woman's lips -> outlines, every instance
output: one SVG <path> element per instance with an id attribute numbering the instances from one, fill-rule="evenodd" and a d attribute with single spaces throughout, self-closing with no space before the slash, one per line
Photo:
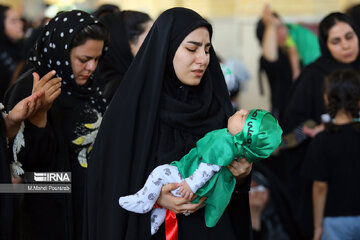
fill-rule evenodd
<path id="1" fill-rule="evenodd" d="M 349 53 L 342 55 L 346 58 L 349 58 L 353 56 L 354 53 L 353 52 L 349 52 Z"/>
<path id="2" fill-rule="evenodd" d="M 81 79 L 85 80 L 89 78 L 91 76 L 89 75 L 81 75 L 80 78 Z"/>
<path id="3" fill-rule="evenodd" d="M 194 70 L 192 71 L 196 77 L 202 77 L 202 76 L 204 72 L 203 70 Z"/>

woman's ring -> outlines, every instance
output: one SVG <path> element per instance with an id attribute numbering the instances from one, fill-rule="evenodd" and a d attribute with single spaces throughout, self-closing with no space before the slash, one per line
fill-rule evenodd
<path id="1" fill-rule="evenodd" d="M 190 214 L 188 210 L 187 210 L 183 213 L 185 216 L 189 216 Z"/>

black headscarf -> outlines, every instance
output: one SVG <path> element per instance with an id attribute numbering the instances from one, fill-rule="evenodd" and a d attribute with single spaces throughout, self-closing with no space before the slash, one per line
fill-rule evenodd
<path id="1" fill-rule="evenodd" d="M 319 36 L 318 36 L 321 53 L 321 57 L 317 61 L 316 65 L 323 71 L 327 74 L 336 70 L 336 69 L 347 68 L 354 68 L 360 70 L 360 53 L 357 58 L 353 63 L 349 64 L 342 63 L 338 61 L 332 56 L 330 51 L 327 45 L 328 36 L 328 32 L 325 32 L 325 25 L 329 24 L 329 19 L 335 18 L 337 20 L 349 24 L 354 31 L 358 38 L 359 44 L 359 52 L 360 50 L 360 32 L 358 26 L 354 23 L 350 17 L 342 13 L 336 12 L 328 14 L 320 23 L 319 26 Z"/>
<path id="2" fill-rule="evenodd" d="M 99 18 L 108 14 L 116 13 L 120 11 L 120 10 L 119 6 L 112 4 L 104 4 L 100 6 L 93 12 L 92 11 L 92 15 L 96 17 L 97 18 Z"/>
<path id="3" fill-rule="evenodd" d="M 233 113 L 224 78 L 214 50 L 210 48 L 210 62 L 199 86 L 192 87 L 183 85 L 176 77 L 172 62 L 176 51 L 183 39 L 191 32 L 197 28 L 203 26 L 207 27 L 211 37 L 212 31 L 211 25 L 199 15 L 191 10 L 183 8 L 172 8 L 161 14 L 154 24 L 124 77 L 122 83 L 116 93 L 103 119 L 89 162 L 87 192 L 86 201 L 87 223 L 85 228 L 87 239 L 150 239 L 150 218 L 149 214 L 142 215 L 130 213 L 121 209 L 118 204 L 118 197 L 136 192 L 144 183 L 149 173 L 158 165 L 178 160 L 195 146 L 196 141 L 209 131 L 225 127 L 227 118 Z"/>
<path id="4" fill-rule="evenodd" d="M 67 100 L 72 101 L 71 98 L 89 99 L 89 104 L 101 112 L 105 111 L 106 104 L 106 100 L 99 95 L 99 88 L 95 86 L 92 75 L 86 84 L 81 86 L 77 85 L 75 81 L 70 61 L 70 51 L 72 47 L 72 43 L 73 39 L 80 30 L 89 25 L 97 23 L 99 22 L 86 12 L 74 10 L 73 11 L 63 12 L 54 17 L 44 28 L 41 35 L 33 48 L 31 49 L 28 60 L 34 66 L 35 70 L 41 77 L 48 73 L 49 71 L 54 70 L 56 71 L 56 75 L 62 77 L 62 89 L 61 96 L 70 96 L 70 98 L 63 97 L 59 99 L 63 101 Z M 73 102 L 69 102 L 68 105 L 73 105 Z"/>
<path id="5" fill-rule="evenodd" d="M 133 56 L 131 52 L 123 20 L 122 12 L 117 12 L 119 13 L 109 14 L 101 18 L 100 20 L 107 28 L 109 32 L 111 37 L 111 41 L 109 43 L 109 51 L 107 51 L 98 67 L 99 68 L 98 73 L 102 80 L 103 79 L 106 85 L 103 94 L 107 99 L 111 99 L 115 91 L 128 68 L 133 60 Z"/>

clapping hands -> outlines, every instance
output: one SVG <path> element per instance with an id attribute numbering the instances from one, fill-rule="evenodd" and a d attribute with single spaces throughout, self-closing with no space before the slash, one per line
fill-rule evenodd
<path id="1" fill-rule="evenodd" d="M 60 95 L 61 91 L 60 86 L 61 88 L 61 78 L 53 76 L 57 73 L 53 70 L 44 75 L 41 79 L 35 71 L 33 74 L 33 94 L 39 91 L 45 92 L 40 99 L 40 104 L 39 108 L 33 116 L 28 119 L 35 125 L 42 128 L 46 126 L 47 120 L 47 112 L 51 107 L 55 99 Z"/>

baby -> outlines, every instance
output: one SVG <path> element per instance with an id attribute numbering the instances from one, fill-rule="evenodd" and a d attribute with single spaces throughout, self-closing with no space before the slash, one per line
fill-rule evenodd
<path id="1" fill-rule="evenodd" d="M 255 162 L 268 157 L 280 145 L 282 132 L 277 120 L 268 111 L 257 109 L 249 111 L 245 110 L 238 111 L 229 118 L 227 128 L 211 131 L 198 141 L 193 149 L 179 161 L 175 161 L 170 164 L 161 165 L 155 168 L 148 178 L 143 188 L 133 195 L 124 196 L 119 198 L 119 203 L 122 208 L 137 213 L 146 213 L 152 210 L 151 219 L 151 235 L 155 234 L 164 221 L 166 213 L 166 208 L 152 208 L 160 194 L 162 186 L 171 183 L 180 183 L 180 187 L 172 192 L 175 196 L 191 199 L 196 192 L 197 198 L 192 202 L 197 203 L 201 197 L 206 196 L 205 204 L 205 222 L 207 227 L 211 227 L 215 226 L 228 204 L 235 186 L 236 180 L 229 170 L 224 166 L 228 166 L 236 157 L 245 158 L 250 162 Z"/>

